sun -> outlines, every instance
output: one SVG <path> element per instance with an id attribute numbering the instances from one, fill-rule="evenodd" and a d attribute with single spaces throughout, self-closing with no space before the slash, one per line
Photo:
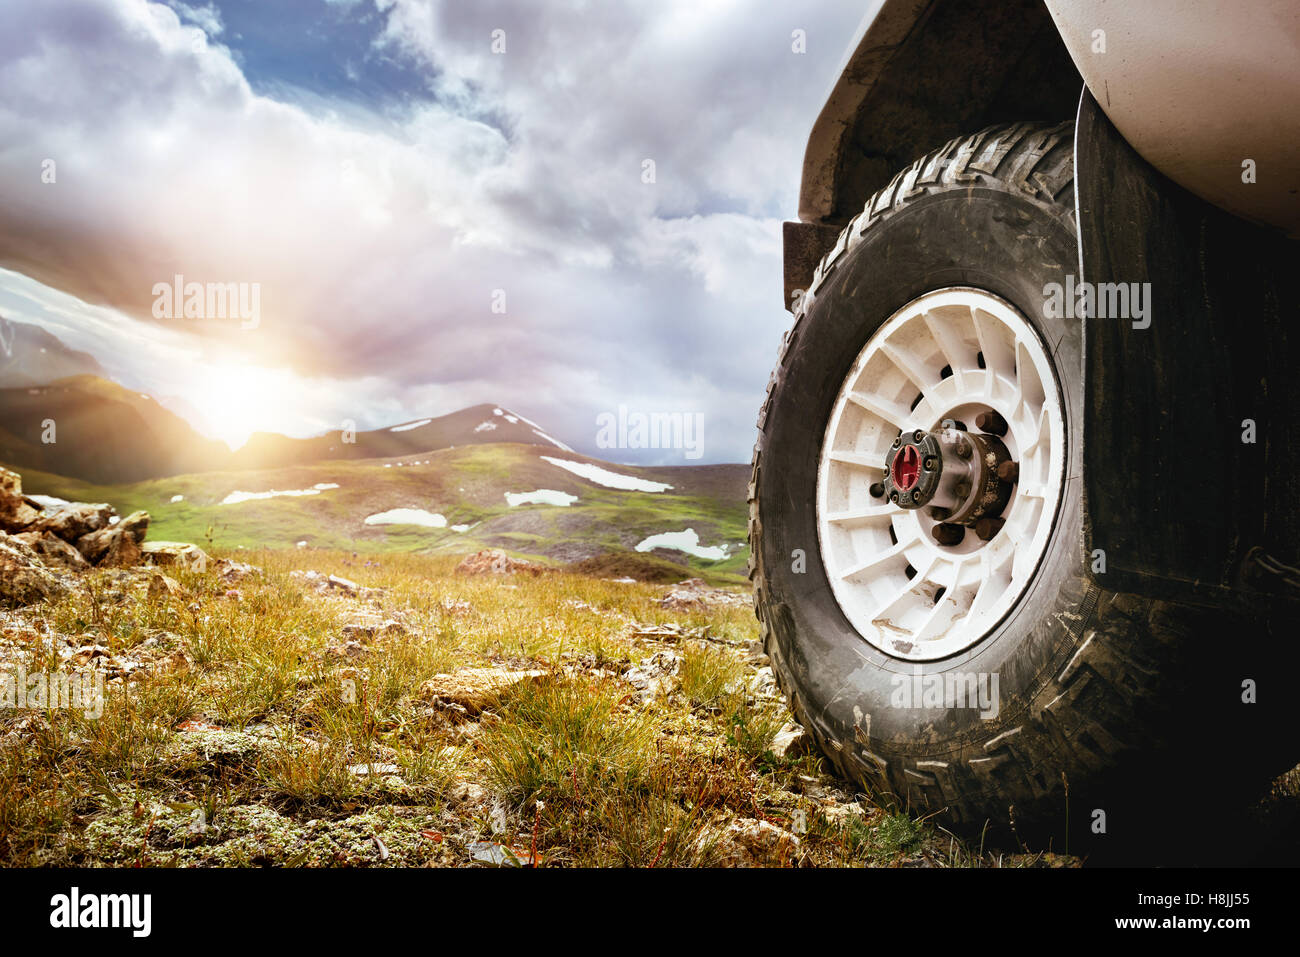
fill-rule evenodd
<path id="1" fill-rule="evenodd" d="M 204 362 L 197 367 L 188 383 L 181 390 L 181 395 L 204 420 L 209 434 L 225 442 L 234 450 L 244 445 L 253 432 L 274 430 L 275 424 L 283 421 L 299 395 L 290 376 L 283 371 L 247 364 L 228 362 Z"/>

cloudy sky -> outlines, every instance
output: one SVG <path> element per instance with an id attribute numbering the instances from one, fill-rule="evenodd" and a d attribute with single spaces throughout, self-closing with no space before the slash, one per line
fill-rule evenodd
<path id="1" fill-rule="evenodd" d="M 0 0 L 0 315 L 44 326 L 131 387 L 184 400 L 207 431 L 237 444 L 253 429 L 312 435 L 351 419 L 366 429 L 491 401 L 522 413 L 580 451 L 623 462 L 682 462 L 682 450 L 598 450 L 596 416 L 617 410 L 702 412 L 705 463 L 748 460 L 756 412 L 788 316 L 781 308 L 780 222 L 794 218 L 803 146 L 856 26 L 873 2 L 734 0 L 214 0 L 198 3 L 133 0 Z M 185 281 L 259 284 L 259 322 L 155 316 L 155 284 Z M 794 30 L 806 31 L 806 54 L 791 50 Z"/>

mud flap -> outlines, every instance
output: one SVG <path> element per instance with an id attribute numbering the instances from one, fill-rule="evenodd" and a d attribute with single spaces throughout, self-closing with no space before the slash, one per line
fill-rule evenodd
<path id="1" fill-rule="evenodd" d="M 1085 89 L 1076 122 L 1075 182 L 1081 254 L 1079 283 L 1063 291 L 1064 306 L 1084 321 L 1084 483 L 1086 562 L 1098 586 L 1158 598 L 1209 603 L 1295 601 L 1300 597 L 1300 412 L 1300 298 L 1296 294 L 1300 244 L 1231 216 L 1166 179 L 1135 153 Z M 1250 143 L 1242 143 L 1242 158 L 1250 157 Z"/>

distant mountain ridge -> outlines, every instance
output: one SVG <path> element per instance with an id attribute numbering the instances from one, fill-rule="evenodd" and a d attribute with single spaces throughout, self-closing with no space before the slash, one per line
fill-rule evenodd
<path id="1" fill-rule="evenodd" d="M 548 435 L 530 420 L 499 406 L 481 404 L 440 416 L 414 420 L 381 429 L 346 434 L 340 429 L 311 438 L 297 439 L 273 433 L 255 433 L 246 444 L 233 454 L 231 468 L 274 468 L 335 459 L 349 460 L 385 457 L 401 457 L 472 444 L 515 443 L 550 446 L 561 451 L 570 451 L 567 446 Z"/>
<path id="2" fill-rule="evenodd" d="M 127 483 L 188 473 L 290 467 L 323 461 L 407 457 L 460 446 L 495 443 L 539 445 L 562 451 L 570 450 L 530 420 L 498 405 L 482 404 L 440 416 L 410 421 L 386 428 L 345 433 L 341 430 L 310 438 L 293 438 L 273 433 L 255 433 L 244 447 L 232 453 L 223 442 L 207 438 L 158 400 L 97 375 L 82 374 L 63 378 L 47 384 L 0 388 L 0 461 L 16 468 L 29 468 L 97 484 Z"/>
<path id="3" fill-rule="evenodd" d="M 200 436 L 185 420 L 166 409 L 151 397 L 95 375 L 80 375 L 60 379 L 47 385 L 0 389 L 0 460 L 12 466 L 37 469 L 91 482 L 106 483 L 129 482 L 221 467 L 231 453 L 223 443 Z"/>
<path id="4" fill-rule="evenodd" d="M 72 349 L 45 329 L 28 323 L 11 321 L 0 314 L 0 388 L 27 387 L 45 384 L 74 375 L 91 375 L 106 377 L 107 373 L 96 359 L 87 353 Z"/>

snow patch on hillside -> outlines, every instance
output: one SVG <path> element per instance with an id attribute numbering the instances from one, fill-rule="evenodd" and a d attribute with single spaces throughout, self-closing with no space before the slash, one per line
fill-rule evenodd
<path id="1" fill-rule="evenodd" d="M 365 525 L 394 525 L 399 524 L 424 526 L 434 528 L 444 528 L 448 525 L 446 518 L 441 514 L 413 508 L 397 508 L 367 516 L 364 520 Z"/>
<path id="2" fill-rule="evenodd" d="M 691 527 L 679 532 L 668 532 L 650 536 L 635 546 L 637 552 L 648 552 L 655 548 L 663 548 L 681 551 L 696 557 L 708 560 L 722 560 L 728 556 L 728 545 L 711 546 L 700 546 L 698 534 Z"/>
<path id="3" fill-rule="evenodd" d="M 577 496 L 559 491 L 548 489 L 540 489 L 530 492 L 512 493 L 508 492 L 504 493 L 508 505 L 513 508 L 525 504 L 543 504 L 567 507 L 578 500 Z"/>
<path id="4" fill-rule="evenodd" d="M 534 428 L 533 432 L 540 437 L 549 443 L 566 452 L 574 453 L 575 450 L 562 443 L 538 429 Z"/>
<path id="5" fill-rule="evenodd" d="M 268 499 L 275 497 L 317 495 L 322 491 L 340 488 L 337 483 L 318 483 L 309 489 L 291 490 L 271 490 L 260 492 L 233 491 L 222 500 L 219 504 L 223 505 L 236 504 L 248 501 Z"/>
<path id="6" fill-rule="evenodd" d="M 540 456 L 543 460 L 597 484 L 614 489 L 656 493 L 674 488 L 670 484 L 646 480 L 610 471 L 594 465 L 569 461 L 547 456 Z"/>
<path id="7" fill-rule="evenodd" d="M 419 428 L 432 422 L 431 418 L 424 419 L 396 426 L 390 428 L 389 432 L 401 432 Z"/>

